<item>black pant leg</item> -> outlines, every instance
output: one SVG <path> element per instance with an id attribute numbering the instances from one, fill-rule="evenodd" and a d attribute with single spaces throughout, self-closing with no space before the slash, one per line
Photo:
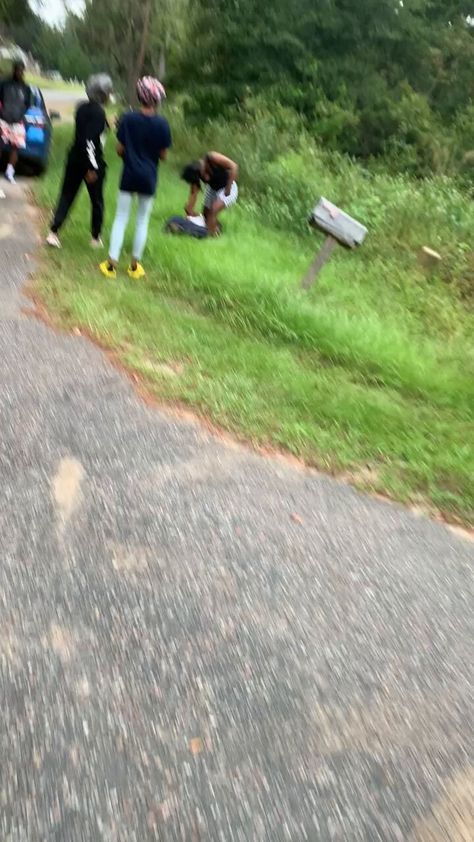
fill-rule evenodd
<path id="1" fill-rule="evenodd" d="M 104 199 L 103 195 L 105 176 L 105 169 L 101 169 L 98 173 L 97 181 L 92 184 L 86 182 L 86 186 L 89 194 L 92 206 L 91 213 L 91 231 L 93 239 L 99 239 L 102 229 L 104 214 Z"/>
<path id="2" fill-rule="evenodd" d="M 84 173 L 83 168 L 74 161 L 69 158 L 67 162 L 60 196 L 51 228 L 53 232 L 57 233 L 64 222 L 75 199 L 80 188 Z"/>

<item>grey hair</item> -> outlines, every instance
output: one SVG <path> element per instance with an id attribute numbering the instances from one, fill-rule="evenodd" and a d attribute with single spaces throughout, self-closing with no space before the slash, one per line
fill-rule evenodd
<path id="1" fill-rule="evenodd" d="M 102 73 L 91 75 L 89 78 L 86 85 L 86 92 L 89 99 L 102 105 L 106 103 L 113 91 L 113 83 L 111 78 L 108 74 Z"/>

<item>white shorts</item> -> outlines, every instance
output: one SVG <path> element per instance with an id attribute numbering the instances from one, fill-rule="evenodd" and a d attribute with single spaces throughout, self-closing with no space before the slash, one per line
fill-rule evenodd
<path id="1" fill-rule="evenodd" d="M 238 184 L 234 181 L 231 186 L 230 195 L 226 196 L 224 188 L 218 191 L 213 190 L 211 187 L 207 187 L 204 199 L 204 207 L 210 209 L 216 200 L 221 200 L 227 209 L 236 203 L 238 196 Z"/>

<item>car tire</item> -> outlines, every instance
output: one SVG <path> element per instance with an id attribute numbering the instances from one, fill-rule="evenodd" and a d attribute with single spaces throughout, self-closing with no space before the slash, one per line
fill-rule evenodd
<path id="1" fill-rule="evenodd" d="M 46 163 L 42 161 L 30 161 L 23 164 L 23 170 L 27 176 L 38 177 L 42 176 L 45 172 L 47 167 Z"/>
<path id="2" fill-rule="evenodd" d="M 45 172 L 47 168 L 47 163 L 43 161 L 37 161 L 39 162 L 35 162 L 32 166 L 33 174 L 38 177 L 43 175 Z"/>

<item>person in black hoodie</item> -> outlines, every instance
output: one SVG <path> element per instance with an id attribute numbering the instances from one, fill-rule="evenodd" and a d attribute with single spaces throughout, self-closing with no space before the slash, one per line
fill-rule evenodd
<path id="1" fill-rule="evenodd" d="M 24 80 L 25 70 L 25 64 L 21 59 L 14 62 L 11 77 L 0 83 L 0 148 L 5 147 L 8 151 L 8 162 L 5 174 L 6 179 L 14 184 L 15 179 L 15 169 L 18 159 L 18 150 L 26 147 L 26 133 L 24 119 L 27 111 L 31 104 L 31 90 Z"/>
<path id="2" fill-rule="evenodd" d="M 97 248 L 102 246 L 101 235 L 104 212 L 103 188 L 106 170 L 106 165 L 103 155 L 102 137 L 108 128 L 107 120 L 104 108 L 112 93 L 113 86 L 110 77 L 105 74 L 98 74 L 90 77 L 87 83 L 86 90 L 88 101 L 79 105 L 76 113 L 74 142 L 68 154 L 61 193 L 50 230 L 46 240 L 47 244 L 60 249 L 61 245 L 58 233 L 66 218 L 83 182 L 88 190 L 92 206 L 91 224 L 92 246 Z"/>

